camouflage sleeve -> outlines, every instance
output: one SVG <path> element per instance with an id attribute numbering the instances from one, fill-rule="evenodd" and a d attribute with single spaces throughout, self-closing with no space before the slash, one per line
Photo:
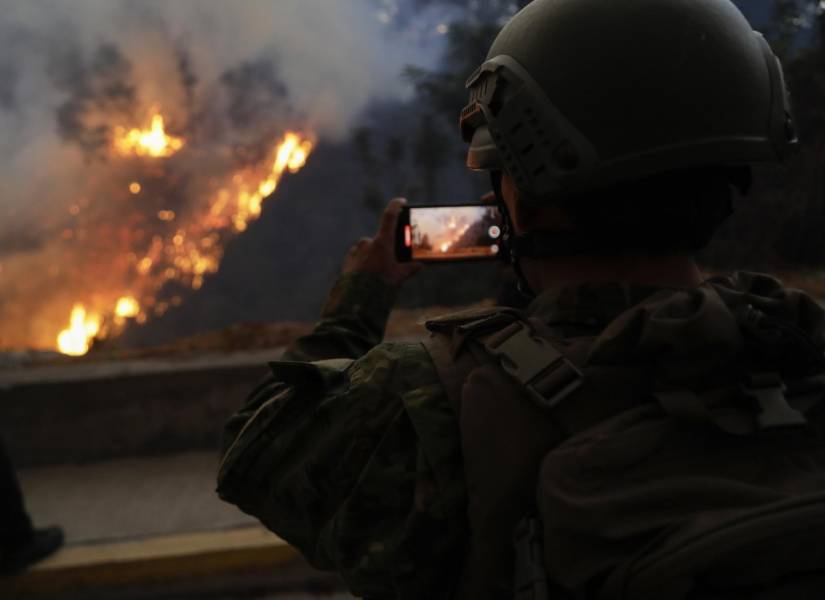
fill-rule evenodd
<path id="1" fill-rule="evenodd" d="M 355 595 L 371 598 L 441 598 L 449 591 L 447 583 L 460 568 L 466 531 L 466 499 L 457 422 L 428 354 L 420 344 L 383 343 L 356 361 L 284 362 L 272 364 L 273 379 L 256 390 L 245 407 L 236 415 L 231 438 L 220 468 L 218 491 L 221 497 L 260 519 L 266 526 L 300 550 L 318 568 L 340 572 Z"/>
<path id="2" fill-rule="evenodd" d="M 282 361 L 305 362 L 345 358 L 354 359 L 360 357 L 382 341 L 388 317 L 394 303 L 395 291 L 375 277 L 365 273 L 351 273 L 339 277 L 332 289 L 321 312 L 321 319 L 310 334 L 300 337 L 289 346 L 282 356 Z M 249 411 L 253 411 L 280 391 L 284 384 L 271 373 L 253 391 L 247 399 L 245 410 L 233 415 L 226 424 L 223 434 L 224 451 L 227 443 L 236 438 L 247 420 Z"/>
<path id="3" fill-rule="evenodd" d="M 395 291 L 379 279 L 367 273 L 350 273 L 340 277 L 334 286 L 321 313 L 321 319 L 311 334 L 300 338 L 289 347 L 284 356 L 285 360 L 308 361 L 332 358 L 358 358 L 382 341 L 388 317 L 395 299 Z"/>

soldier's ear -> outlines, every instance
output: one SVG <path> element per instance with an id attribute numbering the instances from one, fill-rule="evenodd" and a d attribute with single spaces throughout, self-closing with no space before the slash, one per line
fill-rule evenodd
<path id="1" fill-rule="evenodd" d="M 538 201 L 532 198 L 526 198 L 518 189 L 512 179 L 506 171 L 502 171 L 501 180 L 501 195 L 513 220 L 518 234 L 529 231 L 570 231 L 574 228 L 573 223 L 566 211 L 559 204 L 548 199 L 544 201 Z"/>

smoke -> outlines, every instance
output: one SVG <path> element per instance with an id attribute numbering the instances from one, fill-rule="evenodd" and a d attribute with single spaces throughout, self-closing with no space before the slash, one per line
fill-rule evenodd
<path id="1" fill-rule="evenodd" d="M 239 3 L 222 0 L 0 0 L 0 347 L 53 347 L 56 333 L 65 326 L 73 303 L 81 302 L 101 312 L 109 311 L 114 298 L 126 292 L 149 297 L 175 285 L 161 284 L 162 274 L 152 270 L 151 285 L 137 280 L 136 264 L 154 251 L 156 268 L 174 269 L 157 254 L 178 234 L 208 234 L 203 215 L 212 206 L 206 201 L 242 175 L 253 177 L 268 160 L 274 143 L 288 130 L 297 130 L 328 142 L 342 139 L 371 100 L 401 98 L 409 93 L 400 76 L 405 64 L 427 64 L 438 52 L 430 46 L 429 57 L 414 40 L 405 39 L 379 19 L 374 0 L 245 0 Z M 167 133 L 187 141 L 182 152 L 165 159 L 123 158 L 113 153 L 113 139 L 125 130 L 145 126 L 151 113 L 163 114 Z M 220 245 L 230 235 L 222 224 L 207 241 Z M 132 182 L 140 182 L 140 193 L 129 192 Z"/>

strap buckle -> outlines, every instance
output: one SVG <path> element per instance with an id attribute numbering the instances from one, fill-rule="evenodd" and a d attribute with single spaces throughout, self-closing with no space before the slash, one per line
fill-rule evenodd
<path id="1" fill-rule="evenodd" d="M 512 333 L 502 340 L 497 334 L 483 344 L 490 354 L 498 359 L 503 370 L 525 388 L 538 406 L 545 409 L 553 409 L 581 386 L 583 381 L 582 373 L 565 358 L 563 354 L 542 338 L 535 336 L 528 326 L 521 322 L 516 322 L 511 325 Z"/>
<path id="2" fill-rule="evenodd" d="M 791 407 L 785 394 L 787 390 L 781 377 L 776 373 L 758 373 L 749 375 L 742 388 L 745 395 L 754 400 L 760 411 L 756 418 L 758 430 L 764 430 L 783 427 L 789 427 L 805 425 L 807 421 L 802 413 Z"/>

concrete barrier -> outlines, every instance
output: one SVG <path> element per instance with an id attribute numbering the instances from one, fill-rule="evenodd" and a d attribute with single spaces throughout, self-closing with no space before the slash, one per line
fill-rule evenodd
<path id="1" fill-rule="evenodd" d="M 77 362 L 63 365 L 0 370 L 0 433 L 17 467 L 74 463 L 217 447 L 222 426 L 225 420 L 240 404 L 253 387 L 268 371 L 267 362 L 278 359 L 281 349 L 267 351 L 182 359 L 154 359 L 98 363 Z"/>

